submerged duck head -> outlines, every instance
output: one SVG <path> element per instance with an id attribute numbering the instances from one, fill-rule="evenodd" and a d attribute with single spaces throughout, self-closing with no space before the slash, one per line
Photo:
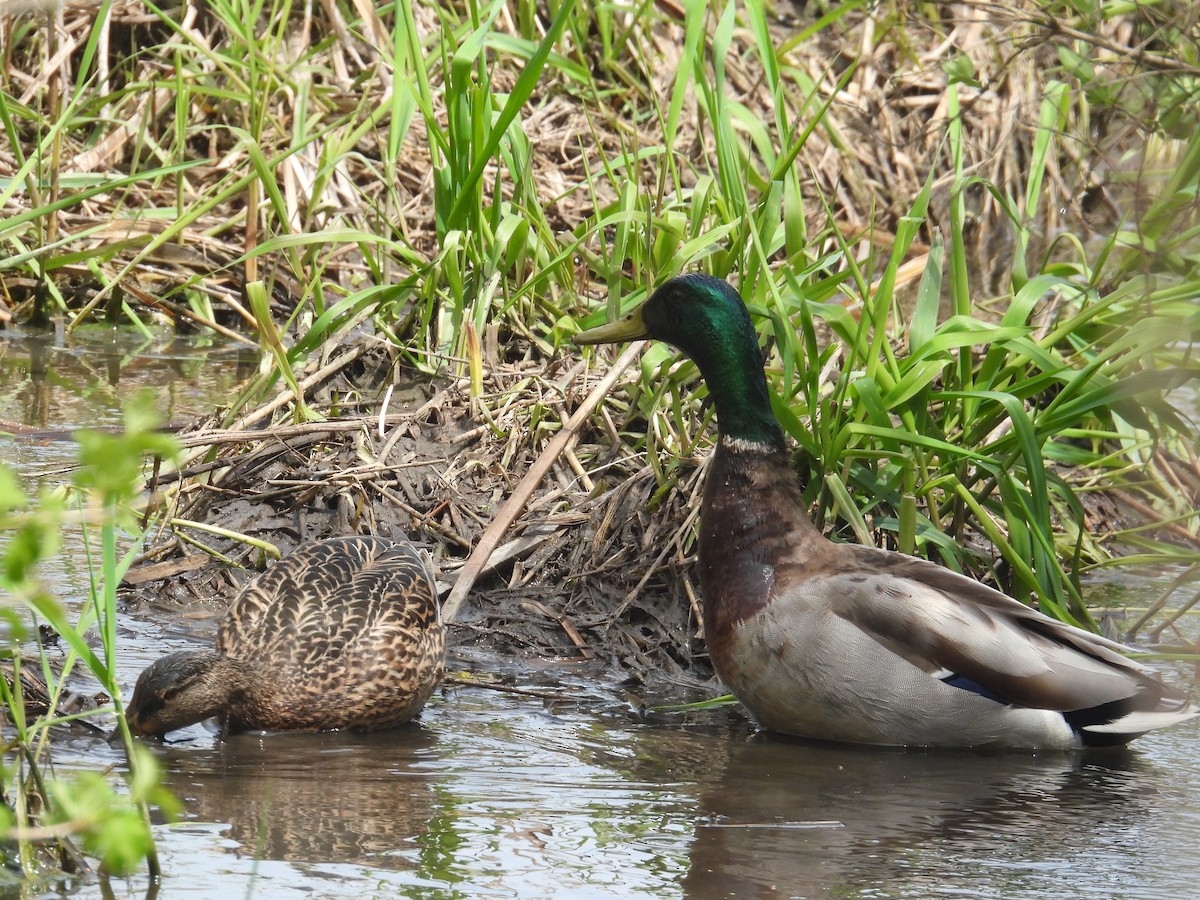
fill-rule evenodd
<path id="1" fill-rule="evenodd" d="M 127 719 L 132 733 L 146 736 L 159 736 L 221 714 L 229 706 L 231 693 L 242 679 L 238 676 L 242 667 L 235 661 L 214 652 L 181 651 L 166 655 L 156 661 L 140 675 L 126 710 Z"/>

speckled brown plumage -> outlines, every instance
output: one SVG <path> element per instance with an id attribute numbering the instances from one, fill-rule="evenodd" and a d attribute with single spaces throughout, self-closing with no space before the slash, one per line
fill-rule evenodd
<path id="1" fill-rule="evenodd" d="M 215 650 L 167 654 L 141 674 L 126 712 L 134 733 L 159 735 L 216 715 L 225 733 L 253 730 L 376 730 L 404 723 L 419 712 L 444 674 L 445 636 L 432 575 L 411 543 L 367 536 L 331 538 L 302 547 L 259 576 L 238 595 L 218 630 Z"/>

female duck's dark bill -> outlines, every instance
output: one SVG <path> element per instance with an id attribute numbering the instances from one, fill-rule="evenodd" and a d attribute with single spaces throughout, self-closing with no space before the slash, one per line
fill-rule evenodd
<path id="1" fill-rule="evenodd" d="M 642 318 L 642 307 L 640 306 L 628 315 L 614 322 L 599 326 L 576 334 L 572 339 L 575 344 L 582 345 L 609 343 L 613 343 L 646 338 L 650 337 Z"/>

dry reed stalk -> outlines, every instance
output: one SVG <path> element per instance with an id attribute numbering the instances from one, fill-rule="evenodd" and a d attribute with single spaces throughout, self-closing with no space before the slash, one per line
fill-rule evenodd
<path id="1" fill-rule="evenodd" d="M 551 466 L 576 438 L 579 430 L 643 348 L 641 343 L 632 343 L 614 362 L 606 374 L 548 444 L 526 474 L 505 500 L 479 541 L 460 573 L 452 591 L 443 605 L 443 617 L 448 622 L 453 622 L 479 574 L 484 568 L 504 533 L 523 509 L 534 491 Z"/>

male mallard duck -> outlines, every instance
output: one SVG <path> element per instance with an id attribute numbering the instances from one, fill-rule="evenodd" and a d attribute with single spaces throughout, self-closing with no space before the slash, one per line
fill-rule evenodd
<path id="1" fill-rule="evenodd" d="M 715 406 L 720 434 L 703 495 L 698 554 L 705 635 L 716 672 L 765 728 L 810 738 L 879 745 L 1061 749 L 1122 744 L 1150 730 L 1178 723 L 1200 713 L 1187 695 L 1160 682 L 1150 670 L 1122 656 L 1128 648 L 1050 618 L 993 589 L 927 561 L 876 548 L 829 542 L 808 519 L 780 426 L 772 412 L 757 335 L 740 296 L 723 280 L 693 273 L 669 280 L 627 318 L 577 334 L 580 345 L 654 337 L 675 346 L 696 361 Z"/>
<path id="2" fill-rule="evenodd" d="M 251 582 L 237 597 L 219 627 L 214 651 L 183 651 L 164 656 L 141 673 L 126 712 L 133 733 L 159 735 L 216 716 L 224 734 L 250 730 L 377 730 L 404 723 L 420 711 L 444 673 L 445 638 L 434 579 L 422 558 L 410 543 L 369 536 L 346 536 L 319 541 L 298 549 Z"/>

